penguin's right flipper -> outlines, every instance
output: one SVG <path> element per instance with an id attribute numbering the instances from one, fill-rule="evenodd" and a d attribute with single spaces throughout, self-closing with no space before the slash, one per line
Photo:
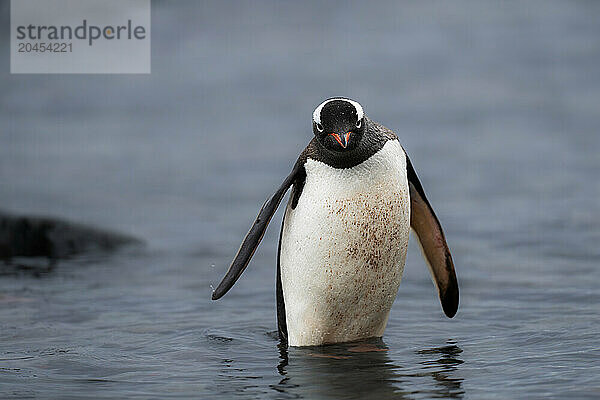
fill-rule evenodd
<path id="1" fill-rule="evenodd" d="M 293 183 L 301 167 L 297 164 L 278 189 L 269 200 L 264 203 L 257 217 L 242 243 L 224 278 L 212 294 L 212 300 L 217 300 L 227 293 L 239 278 L 247 266 L 255 251 L 262 239 L 269 223 L 272 217 L 276 211 L 284 195 Z"/>

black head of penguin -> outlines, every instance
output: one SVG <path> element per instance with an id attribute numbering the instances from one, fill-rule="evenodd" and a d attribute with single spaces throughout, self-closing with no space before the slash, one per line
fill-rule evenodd
<path id="1" fill-rule="evenodd" d="M 313 114 L 313 132 L 318 142 L 327 150 L 339 153 L 351 151 L 358 147 L 363 137 L 365 129 L 365 119 L 362 107 L 360 104 L 352 100 L 344 98 L 331 98 L 320 104 L 315 110 Z"/>

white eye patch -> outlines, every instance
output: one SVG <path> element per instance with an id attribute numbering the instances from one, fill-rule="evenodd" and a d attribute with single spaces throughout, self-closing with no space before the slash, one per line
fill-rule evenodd
<path id="1" fill-rule="evenodd" d="M 326 100 L 316 107 L 313 113 L 313 119 L 315 123 L 320 124 L 321 122 L 321 112 L 324 106 L 328 103 L 332 101 L 341 100 L 349 103 L 353 105 L 356 111 L 358 120 L 362 120 L 364 114 L 362 106 L 357 102 L 353 100 L 345 98 L 340 97 L 338 98 L 334 98 Z"/>

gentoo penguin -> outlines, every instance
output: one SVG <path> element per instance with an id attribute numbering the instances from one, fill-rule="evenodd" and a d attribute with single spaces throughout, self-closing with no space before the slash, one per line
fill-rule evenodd
<path id="1" fill-rule="evenodd" d="M 279 339 L 291 346 L 314 346 L 382 336 L 403 274 L 410 228 L 416 233 L 446 315 L 451 318 L 456 314 L 459 300 L 459 290 L 452 259 L 443 231 L 409 159 L 397 137 L 392 131 L 367 117 L 359 103 L 348 98 L 336 97 L 325 100 L 314 109 L 312 125 L 314 137 L 300 155 L 292 170 L 272 197 L 265 202 L 222 281 L 212 294 L 212 300 L 219 299 L 232 287 L 245 269 L 260 242 L 271 219 L 287 190 L 293 186 L 283 220 L 278 248 L 276 290 Z"/>

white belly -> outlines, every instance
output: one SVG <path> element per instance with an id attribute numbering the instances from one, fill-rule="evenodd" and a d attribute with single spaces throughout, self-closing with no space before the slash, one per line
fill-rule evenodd
<path id="1" fill-rule="evenodd" d="M 349 341 L 382 335 L 403 274 L 410 226 L 410 203 L 406 172 L 406 157 L 398 141 L 390 139 L 380 151 L 361 164 L 350 169 L 336 169 L 318 161 L 309 159 L 306 164 L 306 181 L 296 209 L 287 208 L 282 236 L 280 259 L 282 287 L 285 303 L 289 345 L 306 346 Z"/>

